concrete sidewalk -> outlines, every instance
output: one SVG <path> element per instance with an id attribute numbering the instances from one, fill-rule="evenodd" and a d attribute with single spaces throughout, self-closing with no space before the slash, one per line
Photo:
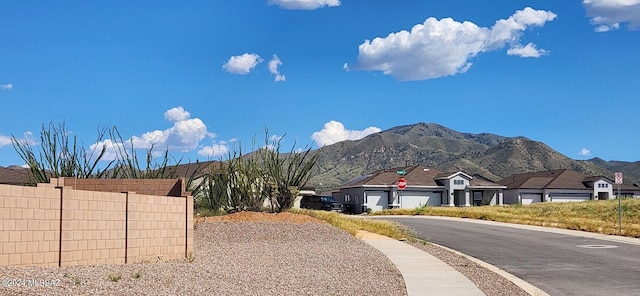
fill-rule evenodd
<path id="1" fill-rule="evenodd" d="M 409 296 L 420 295 L 443 295 L 478 296 L 484 295 L 474 283 L 450 266 L 431 255 L 406 243 L 384 236 L 364 231 L 359 231 L 357 236 L 383 253 L 394 263 L 403 276 L 407 290 Z"/>

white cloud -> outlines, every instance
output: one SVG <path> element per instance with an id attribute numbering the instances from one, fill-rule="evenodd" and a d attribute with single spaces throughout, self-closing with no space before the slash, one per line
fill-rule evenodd
<path id="1" fill-rule="evenodd" d="M 616 23 L 612 25 L 599 25 L 593 30 L 596 32 L 606 32 L 619 29 L 619 23 Z"/>
<path id="2" fill-rule="evenodd" d="M 277 142 L 283 139 L 285 137 L 283 136 L 275 135 L 271 135 L 269 138 L 271 142 Z"/>
<path id="3" fill-rule="evenodd" d="M 383 38 L 379 37 L 364 42 L 359 47 L 358 61 L 355 66 L 343 65 L 344 70 L 364 70 L 381 71 L 400 80 L 424 80 L 464 73 L 469 70 L 472 65 L 471 59 L 481 53 L 500 49 L 508 45 L 510 54 L 525 57 L 539 56 L 548 52 L 542 49 L 536 49 L 535 45 L 531 43 L 526 46 L 522 46 L 519 41 L 524 31 L 530 27 L 543 26 L 546 22 L 551 21 L 557 17 L 554 13 L 542 10 L 536 10 L 528 7 L 514 13 L 510 18 L 498 20 L 491 28 L 481 27 L 469 21 L 459 22 L 449 18 L 438 20 L 432 17 L 426 19 L 424 23 L 415 25 L 410 31 L 403 30 Z"/>
<path id="4" fill-rule="evenodd" d="M 376 127 L 369 127 L 361 131 L 355 130 L 347 130 L 341 122 L 335 121 L 333 120 L 324 124 L 324 128 L 320 131 L 313 133 L 311 137 L 316 143 L 318 146 L 322 146 L 329 145 L 342 141 L 347 140 L 358 140 L 363 138 L 371 134 L 376 133 L 381 131 L 381 129 Z"/>
<path id="5" fill-rule="evenodd" d="M 198 151 L 198 155 L 204 156 L 209 158 L 218 157 L 224 156 L 228 154 L 229 150 L 229 147 L 224 143 L 217 144 L 213 143 L 211 146 L 207 146 L 203 147 Z"/>
<path id="6" fill-rule="evenodd" d="M 333 7 L 340 6 L 341 4 L 340 0 L 268 0 L 268 5 L 276 5 L 280 7 L 285 9 L 298 10 L 312 10 L 323 7 L 327 6 L 328 7 Z"/>
<path id="7" fill-rule="evenodd" d="M 621 23 L 628 23 L 628 27 L 633 30 L 640 27 L 640 0 L 584 0 L 583 3 L 589 17 L 591 17 L 590 21 L 595 27 L 595 32 L 605 32 L 619 29 Z"/>
<path id="8" fill-rule="evenodd" d="M 254 53 L 246 53 L 242 55 L 233 56 L 223 65 L 223 69 L 228 72 L 234 74 L 240 74 L 242 75 L 250 73 L 258 64 L 263 62 L 263 59 L 258 55 Z"/>
<path id="9" fill-rule="evenodd" d="M 269 141 L 261 148 L 269 150 L 275 150 L 278 143 L 279 142 L 284 138 L 284 136 L 274 135 L 276 134 L 269 136 Z"/>
<path id="10" fill-rule="evenodd" d="M 180 106 L 172 108 L 166 111 L 164 115 L 166 120 L 174 122 L 187 120 L 190 116 L 190 113 L 184 110 L 184 108 Z"/>
<path id="11" fill-rule="evenodd" d="M 117 159 L 118 155 L 118 151 L 123 151 L 128 148 L 126 148 L 124 143 L 116 142 L 110 139 L 106 139 L 106 140 L 90 145 L 88 153 L 89 155 L 93 151 L 95 151 L 94 156 L 97 156 L 105 145 L 106 147 L 105 153 L 100 160 L 109 161 Z M 130 142 L 127 142 L 128 147 L 130 150 Z M 129 153 L 131 151 L 125 150 Z"/>
<path id="12" fill-rule="evenodd" d="M 16 138 L 16 140 L 22 143 L 30 145 L 36 145 L 37 143 L 34 137 L 32 132 L 25 132 L 22 138 Z M 7 146 L 12 145 L 12 138 L 9 136 L 0 135 L 0 148 Z"/>
<path id="13" fill-rule="evenodd" d="M 522 57 L 532 57 L 537 58 L 541 56 L 542 55 L 547 55 L 548 53 L 549 52 L 543 49 L 537 49 L 535 44 L 531 43 L 530 43 L 525 46 L 517 45 L 512 47 L 507 50 L 507 54 L 510 55 L 516 55 Z"/>
<path id="14" fill-rule="evenodd" d="M 583 156 L 587 156 L 591 155 L 590 149 L 589 151 L 587 148 L 582 148 L 578 153 L 578 155 Z"/>
<path id="15" fill-rule="evenodd" d="M 7 137 L 7 136 L 0 135 L 0 148 L 5 147 L 3 146 L 8 146 L 12 144 L 11 137 Z"/>
<path id="16" fill-rule="evenodd" d="M 176 107 L 165 112 L 165 118 L 170 121 L 174 122 L 173 126 L 164 130 L 156 130 L 144 133 L 140 136 L 134 136 L 122 143 L 116 142 L 111 139 L 107 139 L 101 142 L 91 145 L 90 149 L 99 149 L 106 144 L 108 154 L 102 159 L 109 160 L 115 159 L 117 148 L 127 147 L 129 150 L 132 143 L 134 149 L 150 149 L 153 145 L 154 151 L 162 151 L 167 148 L 172 151 L 179 151 L 186 152 L 196 149 L 201 141 L 206 137 L 214 138 L 215 134 L 208 132 L 207 127 L 199 118 L 189 118 L 190 114 L 181 107 Z"/>
<path id="17" fill-rule="evenodd" d="M 13 85 L 11 84 L 0 84 L 0 89 L 5 90 L 11 90 L 13 89 Z"/>
<path id="18" fill-rule="evenodd" d="M 274 54 L 273 57 L 268 63 L 269 70 L 271 74 L 275 75 L 275 81 L 277 82 L 281 81 L 285 81 L 286 79 L 285 75 L 281 74 L 278 69 L 279 66 L 282 65 L 282 61 L 278 58 L 278 56 Z"/>

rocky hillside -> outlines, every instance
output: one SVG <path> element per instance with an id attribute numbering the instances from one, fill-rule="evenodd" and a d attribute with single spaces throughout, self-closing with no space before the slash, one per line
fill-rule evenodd
<path id="1" fill-rule="evenodd" d="M 640 183 L 640 161 L 631 162 L 619 161 L 606 161 L 599 158 L 594 158 L 589 160 L 581 161 L 590 165 L 598 167 L 605 169 L 610 172 L 622 172 L 624 175 L 624 183 L 631 184 L 636 183 Z"/>
<path id="2" fill-rule="evenodd" d="M 569 158 L 554 150 L 545 144 L 522 137 L 507 137 L 486 133 L 479 134 L 461 133 L 437 124 L 418 123 L 389 129 L 356 141 L 344 141 L 325 147 L 315 152 L 320 154 L 311 182 L 325 189 L 335 186 L 377 169 L 417 164 L 433 167 L 443 171 L 452 171 L 463 170 L 470 173 L 477 173 L 494 180 L 498 180 L 511 174 L 564 168 L 595 175 L 613 176 L 613 171 L 622 171 L 630 177 L 625 179 L 625 184 L 633 179 L 640 182 L 640 162 L 632 163 L 625 162 L 579 161 Z"/>

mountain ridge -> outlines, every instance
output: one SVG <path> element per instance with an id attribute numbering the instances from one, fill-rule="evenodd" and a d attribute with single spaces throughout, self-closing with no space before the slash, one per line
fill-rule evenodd
<path id="1" fill-rule="evenodd" d="M 380 169 L 418 164 L 435 168 L 441 171 L 455 171 L 462 170 L 469 173 L 481 175 L 492 180 L 497 181 L 512 174 L 547 170 L 568 169 L 591 175 L 600 175 L 612 178 L 614 170 L 619 170 L 636 182 L 640 179 L 640 162 L 605 161 L 597 158 L 590 160 L 574 160 L 562 154 L 543 143 L 523 136 L 507 137 L 489 133 L 462 133 L 435 123 L 419 123 L 394 127 L 368 136 L 359 140 L 342 141 L 313 151 L 319 156 L 310 181 L 324 189 L 335 187 L 364 174 Z"/>
<path id="2" fill-rule="evenodd" d="M 339 142 L 311 151 L 311 155 L 319 155 L 309 182 L 317 186 L 319 190 L 330 190 L 357 178 L 376 170 L 415 165 L 431 167 L 443 172 L 464 171 L 471 174 L 478 174 L 493 181 L 497 181 L 512 174 L 549 170 L 568 169 L 591 175 L 605 176 L 613 181 L 614 172 L 623 172 L 625 184 L 640 183 L 640 161 L 631 162 L 621 161 L 606 161 L 597 157 L 586 160 L 574 160 L 558 152 L 542 142 L 532 140 L 523 136 L 507 137 L 489 133 L 462 133 L 438 124 L 419 122 L 419 123 L 394 127 L 368 136 L 358 140 L 348 140 Z M 20 183 L 26 176 L 27 169 L 16 166 L 4 168 L 0 166 L 0 183 Z M 189 167 L 183 163 L 179 168 Z M 207 162 L 201 162 L 205 167 Z"/>

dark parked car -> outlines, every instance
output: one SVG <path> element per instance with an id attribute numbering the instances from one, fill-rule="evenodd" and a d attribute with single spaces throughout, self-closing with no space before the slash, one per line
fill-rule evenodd
<path id="1" fill-rule="evenodd" d="M 341 212 L 343 211 L 343 205 L 331 196 L 307 195 L 302 197 L 300 204 L 300 208 L 307 209 L 323 210 Z"/>

